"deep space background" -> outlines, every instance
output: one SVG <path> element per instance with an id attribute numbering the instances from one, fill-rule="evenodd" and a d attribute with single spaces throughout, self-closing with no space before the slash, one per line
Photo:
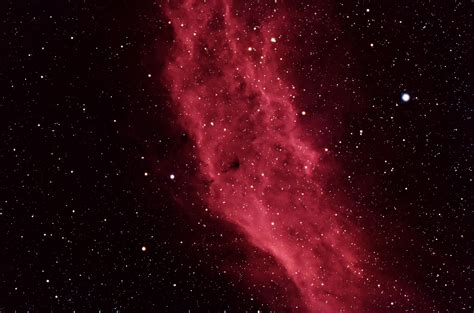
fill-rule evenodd
<path id="1" fill-rule="evenodd" d="M 116 310 L 123 312 L 220 312 L 269 310 L 260 294 L 265 287 L 228 276 L 219 269 L 228 262 L 238 264 L 247 244 L 244 236 L 231 225 L 193 209 L 192 178 L 196 171 L 189 146 L 193 143 L 177 124 L 167 89 L 158 79 L 174 36 L 158 1 L 41 1 L 7 0 L 0 2 L 0 162 L 0 310 L 40 312 Z M 331 23 L 322 33 L 312 32 L 310 21 L 298 20 L 297 46 L 291 47 L 309 55 L 294 67 L 299 84 L 308 89 L 303 106 L 306 111 L 319 110 L 331 121 L 326 138 L 338 167 L 332 184 L 353 203 L 353 220 L 369 236 L 371 248 L 379 254 L 379 269 L 420 293 L 430 306 L 411 307 L 412 311 L 473 312 L 472 175 L 472 144 L 474 3 L 467 1 L 333 1 L 332 18 L 339 24 L 336 31 Z M 317 53 L 322 40 L 329 51 L 344 51 L 344 61 L 349 65 L 344 77 L 332 77 L 333 82 L 348 79 L 351 99 L 311 94 L 311 83 L 323 75 L 313 68 L 332 55 Z M 306 11 L 318 10 L 319 1 L 297 0 Z M 410 93 L 411 101 L 403 102 L 400 98 L 402 93 Z M 388 306 L 385 312 L 402 310 Z"/>

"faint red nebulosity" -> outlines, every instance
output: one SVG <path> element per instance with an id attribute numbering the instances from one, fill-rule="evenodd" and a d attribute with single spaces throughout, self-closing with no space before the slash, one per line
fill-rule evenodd
<path id="1" fill-rule="evenodd" d="M 296 287 L 299 293 L 291 295 L 293 309 L 297 312 L 296 305 L 310 312 L 324 312 L 359 311 L 366 293 L 363 289 L 365 274 L 361 261 L 361 241 L 354 226 L 344 220 L 340 210 L 324 193 L 324 181 L 318 174 L 321 156 L 326 152 L 313 146 L 299 121 L 302 117 L 294 101 L 296 90 L 281 70 L 281 58 L 288 53 L 284 40 L 280 38 L 289 20 L 287 12 L 272 2 L 271 17 L 263 17 L 257 26 L 246 19 L 245 14 L 237 14 L 232 2 L 227 0 L 210 0 L 206 1 L 171 1 L 165 12 L 174 30 L 175 39 L 164 73 L 180 122 L 194 140 L 202 175 L 210 182 L 206 189 L 205 201 L 211 210 L 239 228 L 251 244 L 272 256 L 284 270 L 285 274 Z"/>

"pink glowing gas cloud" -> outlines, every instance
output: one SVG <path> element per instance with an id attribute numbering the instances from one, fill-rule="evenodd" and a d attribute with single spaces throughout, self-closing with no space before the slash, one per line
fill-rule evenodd
<path id="1" fill-rule="evenodd" d="M 283 10 L 271 10 L 271 17 L 262 18 L 257 27 L 240 14 L 231 0 L 171 1 L 165 11 L 174 31 L 174 42 L 163 75 L 169 88 L 179 121 L 195 142 L 201 173 L 210 183 L 206 188 L 205 201 L 211 211 L 238 227 L 252 245 L 273 257 L 284 270 L 287 277 L 296 286 L 297 294 L 291 296 L 299 306 L 309 312 L 359 312 L 365 292 L 361 286 L 366 274 L 360 263 L 360 242 L 352 226 L 343 220 L 340 210 L 324 193 L 324 182 L 319 174 L 321 156 L 327 152 L 314 147 L 299 122 L 304 116 L 295 103 L 297 90 L 281 70 L 281 60 L 288 52 L 280 35 L 289 19 Z"/>

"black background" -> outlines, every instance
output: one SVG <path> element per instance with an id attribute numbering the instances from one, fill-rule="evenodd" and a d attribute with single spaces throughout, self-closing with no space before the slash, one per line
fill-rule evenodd
<path id="1" fill-rule="evenodd" d="M 122 311 L 211 312 L 232 308 L 237 311 L 266 308 L 258 296 L 261 286 L 249 286 L 218 271 L 223 262 L 238 261 L 244 239 L 228 225 L 192 212 L 189 177 L 195 174 L 190 155 L 190 141 L 175 124 L 166 90 L 157 79 L 172 39 L 172 33 L 160 9 L 159 1 L 8 1 L 1 2 L 0 43 L 0 162 L 0 221 L 1 237 L 0 308 L 36 311 L 82 311 L 117 308 Z M 354 218 L 374 241 L 369 244 L 380 254 L 379 268 L 409 285 L 440 310 L 472 312 L 472 169 L 473 33 L 474 27 L 473 4 L 468 1 L 403 1 L 337 1 L 332 12 L 339 25 L 335 31 L 345 38 L 354 98 L 338 105 L 344 107 L 333 124 L 335 134 L 328 143 L 342 169 L 335 186 L 354 203 Z M 318 46 L 309 32 L 301 48 L 317 51 Z M 319 61 L 311 58 L 298 66 L 301 76 L 312 76 L 305 64 Z M 413 99 L 403 104 L 399 98 L 405 90 Z M 311 30 L 311 25 L 302 20 L 295 27 Z M 319 6 L 304 0 L 309 10 Z M 167 179 L 171 171 L 178 177 L 173 181 Z M 417 313 L 428 309 L 414 306 Z M 224 244 L 217 238 L 231 238 Z M 311 102 L 302 104 L 311 111 Z"/>

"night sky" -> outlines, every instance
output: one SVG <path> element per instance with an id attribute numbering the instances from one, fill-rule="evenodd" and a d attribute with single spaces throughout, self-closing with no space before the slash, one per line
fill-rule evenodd
<path id="1" fill-rule="evenodd" d="M 473 259 L 472 111 L 474 96 L 474 3 L 468 0 L 423 1 L 253 0 L 33 1 L 5 0 L 0 3 L 0 162 L 0 312 L 247 312 L 474 312 Z"/>

